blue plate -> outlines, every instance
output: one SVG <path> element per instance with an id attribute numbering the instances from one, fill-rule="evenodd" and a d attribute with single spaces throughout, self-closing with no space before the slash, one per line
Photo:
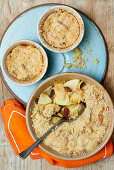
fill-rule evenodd
<path id="1" fill-rule="evenodd" d="M 49 64 L 48 69 L 45 75 L 41 81 L 33 85 L 24 87 L 17 85 L 16 85 L 10 81 L 5 77 L 3 73 L 2 74 L 3 79 L 5 83 L 15 97 L 21 102 L 25 104 L 26 104 L 31 94 L 37 85 L 46 78 L 55 74 L 62 72 L 76 72 L 80 73 L 85 74 L 95 79 L 100 82 L 103 78 L 105 74 L 106 70 L 107 58 L 107 51 L 105 43 L 102 35 L 97 26 L 86 16 L 83 13 L 79 12 L 84 22 L 85 28 L 85 32 L 84 37 L 82 41 L 79 46 L 79 50 L 80 48 L 82 52 L 82 58 L 85 58 L 84 57 L 89 60 L 86 64 L 87 68 L 87 69 L 80 68 L 82 69 L 68 68 L 64 67 L 64 63 L 70 63 L 72 62 L 72 58 L 75 54 L 71 51 L 66 53 L 54 53 L 43 47 L 45 49 L 48 56 Z M 0 49 L 0 61 L 1 63 L 2 56 L 5 49 L 12 43 L 18 40 L 22 40 L 23 39 L 28 40 L 32 40 L 38 43 L 42 46 L 42 45 L 38 38 L 37 33 L 37 24 L 38 20 L 43 13 L 51 7 L 56 5 L 54 4 L 45 4 L 47 5 L 43 5 L 32 8 L 19 15 L 10 25 L 6 31 L 2 39 Z M 89 61 L 92 59 L 96 59 L 100 62 L 96 63 Z"/>

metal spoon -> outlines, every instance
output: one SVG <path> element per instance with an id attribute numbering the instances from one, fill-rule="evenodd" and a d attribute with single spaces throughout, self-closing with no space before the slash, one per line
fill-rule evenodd
<path id="1" fill-rule="evenodd" d="M 19 157 L 23 159 L 27 158 L 29 154 L 30 154 L 39 143 L 41 143 L 42 140 L 51 132 L 52 132 L 53 129 L 55 129 L 55 127 L 63 122 L 72 122 L 76 120 L 78 117 L 79 119 L 79 117 L 83 112 L 85 108 L 86 107 L 82 104 L 79 106 L 81 106 L 79 111 L 78 116 L 77 116 L 73 119 L 67 119 L 64 117 L 62 118 L 49 129 L 44 135 L 35 142 L 29 147 L 25 150 L 19 154 Z M 58 114 L 57 117 L 59 117 Z"/>

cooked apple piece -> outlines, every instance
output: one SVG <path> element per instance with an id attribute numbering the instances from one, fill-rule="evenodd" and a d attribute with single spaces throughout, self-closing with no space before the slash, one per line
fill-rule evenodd
<path id="1" fill-rule="evenodd" d="M 52 89 L 52 86 L 50 86 L 44 91 L 45 95 L 46 93 L 49 97 Z"/>
<path id="2" fill-rule="evenodd" d="M 56 123 L 62 118 L 58 117 L 52 117 L 51 122 L 55 124 Z"/>
<path id="3" fill-rule="evenodd" d="M 72 91 L 76 91 L 75 90 L 80 88 L 80 80 L 78 79 L 72 79 L 74 80 L 67 81 L 64 85 L 64 87 L 69 87 Z"/>
<path id="4" fill-rule="evenodd" d="M 70 117 L 74 119 L 77 115 L 78 117 L 78 115 L 80 108 L 80 104 L 76 104 L 78 105 L 69 105 L 68 108 L 70 112 Z"/>
<path id="5" fill-rule="evenodd" d="M 69 97 L 67 95 L 66 97 L 62 99 L 62 97 L 60 100 L 60 98 L 56 96 L 54 100 L 55 103 L 59 105 L 63 105 L 64 106 L 69 104 Z"/>
<path id="6" fill-rule="evenodd" d="M 64 86 L 63 84 L 57 84 L 57 86 L 56 84 L 54 88 L 55 94 L 54 102 L 59 105 L 64 105 L 62 106 L 66 105 L 69 105 L 69 97 L 67 92 L 65 91 Z"/>
<path id="7" fill-rule="evenodd" d="M 70 96 L 70 104 L 76 104 L 80 103 L 83 98 L 83 90 L 79 89 L 78 91 L 74 91 Z"/>
<path id="8" fill-rule="evenodd" d="M 39 105 L 43 105 L 52 103 L 52 102 L 51 98 L 47 95 L 43 93 L 41 93 L 40 96 L 38 103 Z"/>
<path id="9" fill-rule="evenodd" d="M 63 114 L 59 113 L 57 115 L 61 118 L 63 118 Z"/>

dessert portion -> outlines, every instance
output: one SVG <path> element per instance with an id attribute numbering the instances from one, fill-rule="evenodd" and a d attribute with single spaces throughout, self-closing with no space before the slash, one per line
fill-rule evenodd
<path id="1" fill-rule="evenodd" d="M 74 118 L 79 115 L 80 104 L 81 106 L 82 102 L 86 107 L 84 111 L 77 119 L 72 122 L 64 122 L 57 126 L 43 141 L 44 144 L 63 155 L 68 155 L 72 157 L 86 154 L 91 151 L 92 151 L 102 142 L 103 138 L 106 133 L 109 122 L 109 108 L 104 96 L 103 92 L 96 86 L 92 84 L 84 82 L 78 79 L 73 79 L 65 82 L 57 82 L 53 85 L 49 87 L 41 93 L 35 101 L 33 107 L 31 111 L 31 118 L 33 123 L 33 127 L 38 138 L 44 135 L 49 128 L 50 128 L 58 121 L 64 117 L 69 117 L 73 119 Z"/>
<path id="2" fill-rule="evenodd" d="M 80 26 L 78 21 L 75 16 L 74 16 L 70 13 L 65 10 L 61 9 L 57 9 L 45 19 L 42 26 L 41 31 L 44 39 L 50 46 L 63 49 L 64 48 L 66 48 L 74 44 L 77 39 L 78 39 L 80 32 Z"/>
<path id="3" fill-rule="evenodd" d="M 40 75 L 43 70 L 45 63 L 45 61 L 43 56 L 39 48 L 36 47 L 32 45 L 25 44 L 21 44 L 12 49 L 12 50 L 8 55 L 6 58 L 6 66 L 8 71 L 10 75 L 14 77 L 15 79 L 23 81 L 27 81 L 33 79 L 38 76 L 40 76 Z"/>

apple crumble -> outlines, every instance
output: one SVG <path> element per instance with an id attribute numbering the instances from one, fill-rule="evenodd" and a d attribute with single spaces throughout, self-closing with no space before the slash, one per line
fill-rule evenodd
<path id="1" fill-rule="evenodd" d="M 64 122 L 57 126 L 43 141 L 44 144 L 50 147 L 58 152 L 63 155 L 68 155 L 72 157 L 85 154 L 91 151 L 101 143 L 106 132 L 107 128 L 109 124 L 109 108 L 104 96 L 103 92 L 94 85 L 84 82 L 78 79 L 74 79 L 62 83 L 62 82 L 55 83 L 54 86 L 49 87 L 43 92 L 40 95 L 34 103 L 34 108 L 33 106 L 31 118 L 32 118 L 33 125 L 32 125 L 38 138 L 44 135 L 49 128 L 51 128 L 53 124 L 60 120 L 64 114 L 72 118 L 78 116 L 79 112 L 80 104 L 82 103 L 86 106 L 84 112 L 77 119 L 72 122 Z M 55 115 L 59 115 L 58 117 Z"/>
<path id="2" fill-rule="evenodd" d="M 23 80 L 22 81 L 34 79 L 35 77 L 40 76 L 41 73 L 43 69 L 44 63 L 44 58 L 40 50 L 34 46 L 33 45 L 21 44 L 14 48 L 8 55 L 6 59 L 6 63 L 7 69 L 10 75 L 19 80 Z"/>
<path id="3" fill-rule="evenodd" d="M 42 33 L 43 37 L 47 43 L 53 47 L 60 48 L 66 48 L 74 44 L 77 39 L 78 39 L 80 31 L 80 27 L 77 19 L 70 13 L 65 10 L 61 9 L 57 9 L 57 10 L 48 16 L 45 20 L 42 26 Z"/>

